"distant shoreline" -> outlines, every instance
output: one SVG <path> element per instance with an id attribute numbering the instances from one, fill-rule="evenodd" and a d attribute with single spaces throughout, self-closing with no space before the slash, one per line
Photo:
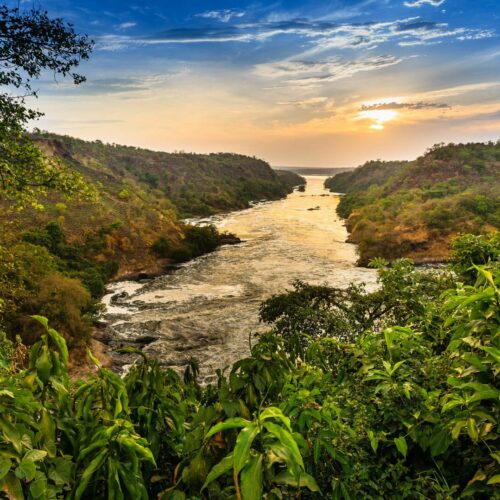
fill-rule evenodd
<path id="1" fill-rule="evenodd" d="M 332 176 L 339 173 L 354 170 L 354 168 L 346 167 L 305 167 L 297 166 L 293 167 L 281 166 L 272 166 L 272 170 L 285 170 L 301 175 L 317 175 Z"/>

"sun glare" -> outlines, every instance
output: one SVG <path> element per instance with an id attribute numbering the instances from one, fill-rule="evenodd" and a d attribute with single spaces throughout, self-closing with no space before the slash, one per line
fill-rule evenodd
<path id="1" fill-rule="evenodd" d="M 397 112 L 393 110 L 364 110 L 359 113 L 359 118 L 371 120 L 370 128 L 376 130 L 383 130 L 385 127 L 385 123 L 395 120 Z"/>

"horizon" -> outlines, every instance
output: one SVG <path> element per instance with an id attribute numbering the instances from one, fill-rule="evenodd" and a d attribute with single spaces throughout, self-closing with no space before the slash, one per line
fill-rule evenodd
<path id="1" fill-rule="evenodd" d="M 238 1 L 204 1 L 191 5 L 121 2 L 111 1 L 103 8 L 94 0 L 47 0 L 39 3 L 49 14 L 73 23 L 77 32 L 86 33 L 97 43 L 89 61 L 82 62 L 80 70 L 88 81 L 76 87 L 64 80 L 56 83 L 52 75 L 45 75 L 37 84 L 40 96 L 35 105 L 46 115 L 32 126 L 89 140 L 99 140 L 164 151 L 187 150 L 202 153 L 230 151 L 261 158 L 273 165 L 289 166 L 300 165 L 309 168 L 352 168 L 371 159 L 412 160 L 437 143 L 496 141 L 500 136 L 500 48 L 497 29 L 500 11 L 495 1 L 474 2 L 461 0 L 418 0 L 300 1 L 265 3 Z M 30 8 L 29 2 L 23 1 L 20 8 Z"/>

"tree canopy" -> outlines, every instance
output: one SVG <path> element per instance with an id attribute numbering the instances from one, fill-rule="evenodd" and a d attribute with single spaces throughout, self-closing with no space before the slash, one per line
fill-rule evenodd
<path id="1" fill-rule="evenodd" d="M 88 190 L 80 175 L 65 166 L 60 162 L 46 158 L 27 136 L 25 129 L 28 122 L 41 116 L 41 112 L 27 106 L 26 98 L 38 96 L 33 87 L 32 80 L 40 78 L 44 72 L 49 71 L 55 76 L 70 77 L 76 85 L 85 81 L 85 77 L 73 71 L 82 60 L 88 59 L 94 43 L 85 35 L 80 35 L 75 32 L 73 26 L 58 18 L 50 18 L 47 12 L 38 8 L 22 11 L 18 8 L 10 8 L 4 4 L 0 5 L 0 198 L 14 200 L 17 206 L 33 205 L 37 206 L 39 197 L 54 189 L 66 195 L 81 193 L 88 194 Z"/>

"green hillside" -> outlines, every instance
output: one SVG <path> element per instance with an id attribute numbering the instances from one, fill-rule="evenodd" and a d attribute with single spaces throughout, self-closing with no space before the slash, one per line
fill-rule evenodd
<path id="1" fill-rule="evenodd" d="M 349 241 L 358 244 L 360 263 L 365 264 L 374 257 L 392 259 L 405 256 L 411 257 L 420 262 L 446 260 L 449 255 L 451 240 L 457 235 L 463 233 L 479 234 L 497 231 L 500 226 L 500 143 L 479 143 L 438 145 L 414 161 L 405 163 L 389 162 L 372 162 L 354 171 L 349 178 L 329 179 L 326 184 L 332 191 L 346 191 L 336 211 L 345 219 L 350 234 Z"/>
<path id="2" fill-rule="evenodd" d="M 19 211 L 4 198 L 0 215 L 0 326 L 11 336 L 20 333 L 27 343 L 36 338 L 38 330 L 28 316 L 40 313 L 48 315 L 73 346 L 89 338 L 91 320 L 108 279 L 162 273 L 169 264 L 184 261 L 211 251 L 226 242 L 236 242 L 237 238 L 221 235 L 212 227 L 201 228 L 187 225 L 181 221 L 184 216 L 206 215 L 248 207 L 251 200 L 282 198 L 305 180 L 293 173 L 278 175 L 264 161 L 244 156 L 224 153 L 206 155 L 161 153 L 130 147 L 91 142 L 45 133 L 36 133 L 31 136 L 45 155 L 72 167 L 95 192 L 95 197 L 84 201 L 75 199 L 69 200 L 55 194 L 43 200 L 43 211 L 30 208 Z"/>
<path id="3" fill-rule="evenodd" d="M 401 170 L 409 162 L 387 161 L 375 160 L 377 161 L 369 161 L 354 170 L 340 173 L 328 178 L 325 182 L 325 187 L 331 191 L 341 193 L 364 190 L 373 185 L 380 185 L 384 183 L 391 177 Z"/>

